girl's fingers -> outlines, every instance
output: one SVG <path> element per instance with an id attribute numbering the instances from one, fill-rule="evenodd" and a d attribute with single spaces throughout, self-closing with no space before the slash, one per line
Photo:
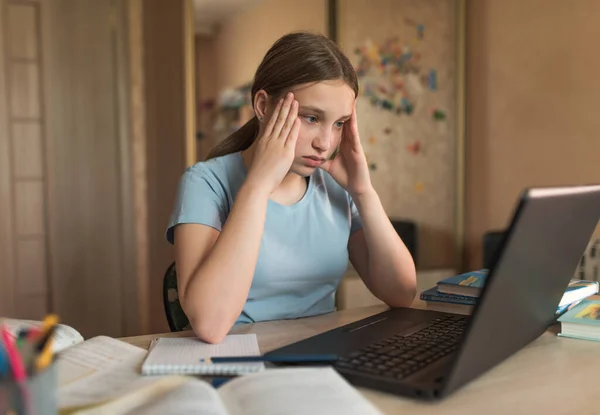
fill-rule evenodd
<path id="1" fill-rule="evenodd" d="M 360 140 L 358 131 L 356 111 L 356 105 L 353 110 L 352 114 L 350 118 L 344 125 L 342 141 L 340 144 L 342 146 L 348 146 L 353 147 L 360 143 Z"/>
<path id="2" fill-rule="evenodd" d="M 359 140 L 359 138 L 357 120 L 356 101 L 355 102 L 355 103 L 353 111 L 350 120 L 350 126 L 352 135 L 355 140 Z"/>
<path id="3" fill-rule="evenodd" d="M 298 101 L 293 100 L 291 107 L 286 120 L 280 133 L 279 138 L 285 142 L 292 128 L 297 117 L 298 111 Z"/>
<path id="4" fill-rule="evenodd" d="M 280 133 L 288 116 L 293 99 L 293 93 L 288 93 L 285 98 L 276 121 L 270 136 L 275 137 L 279 137 Z"/>
<path id="5" fill-rule="evenodd" d="M 265 128 L 265 131 L 263 135 L 266 138 L 270 136 L 273 130 L 273 128 L 276 122 L 280 112 L 284 99 L 283 101 L 283 98 L 278 101 L 273 113 L 270 118 Z"/>
<path id="6" fill-rule="evenodd" d="M 285 146 L 290 148 L 295 149 L 297 139 L 299 134 L 300 124 L 301 124 L 299 118 L 295 118 L 293 122 L 292 127 L 290 131 L 285 140 Z"/>

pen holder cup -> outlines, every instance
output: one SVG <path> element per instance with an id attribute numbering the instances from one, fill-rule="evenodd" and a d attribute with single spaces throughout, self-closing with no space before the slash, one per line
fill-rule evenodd
<path id="1" fill-rule="evenodd" d="M 56 415 L 58 411 L 57 372 L 56 362 L 53 362 L 49 367 L 42 371 L 34 374 L 28 377 L 24 385 L 20 385 L 12 380 L 4 379 L 0 381 L 0 415 Z"/>

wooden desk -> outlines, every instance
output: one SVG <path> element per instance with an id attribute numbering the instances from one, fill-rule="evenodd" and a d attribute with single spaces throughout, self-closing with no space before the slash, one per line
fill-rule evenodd
<path id="1" fill-rule="evenodd" d="M 557 327 L 553 327 L 527 347 L 438 403 L 426 403 L 362 388 L 358 389 L 385 414 L 427 414 L 434 413 L 465 415 L 470 414 L 572 414 L 600 414 L 600 405 L 598 379 L 600 375 L 600 342 L 585 341 L 556 337 Z M 231 333 L 256 333 L 263 353 L 293 342 L 360 319 L 384 310 L 386 306 L 372 306 L 361 308 L 351 309 L 311 318 L 283 321 L 263 322 L 234 328 Z M 181 332 L 123 338 L 121 340 L 147 349 L 150 341 L 156 337 L 192 337 L 192 332 Z M 414 308 L 424 308 L 423 302 L 416 301 Z"/>

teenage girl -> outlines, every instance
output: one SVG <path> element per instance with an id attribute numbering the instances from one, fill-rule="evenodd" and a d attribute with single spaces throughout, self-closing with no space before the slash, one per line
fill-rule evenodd
<path id="1" fill-rule="evenodd" d="M 174 245 L 180 302 L 197 336 L 206 342 L 219 343 L 234 324 L 279 319 L 291 319 L 334 311 L 334 294 L 350 261 L 370 291 L 391 307 L 410 306 L 416 293 L 416 274 L 413 259 L 392 225 L 370 180 L 369 168 L 358 134 L 356 108 L 358 81 L 351 63 L 334 42 L 321 35 L 300 32 L 285 35 L 273 44 L 256 71 L 251 93 L 255 117 L 216 146 L 205 160 L 187 169 L 181 178 L 175 205 L 167 232 L 167 240 Z"/>

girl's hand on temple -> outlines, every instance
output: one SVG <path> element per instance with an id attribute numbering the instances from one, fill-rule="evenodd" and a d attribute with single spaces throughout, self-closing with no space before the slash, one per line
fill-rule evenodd
<path id="1" fill-rule="evenodd" d="M 264 190 L 268 196 L 276 189 L 289 171 L 295 155 L 295 148 L 300 126 L 300 121 L 297 117 L 298 111 L 298 103 L 291 92 L 286 97 L 281 99 L 278 103 L 266 126 L 263 134 L 258 139 L 256 151 L 246 180 L 253 188 Z"/>
<path id="2" fill-rule="evenodd" d="M 331 175 L 338 184 L 347 190 L 351 197 L 356 198 L 368 192 L 372 189 L 368 165 L 360 139 L 358 131 L 356 109 L 356 100 L 351 118 L 344 123 L 343 131 L 338 153 L 335 158 L 324 163 L 321 167 Z"/>

